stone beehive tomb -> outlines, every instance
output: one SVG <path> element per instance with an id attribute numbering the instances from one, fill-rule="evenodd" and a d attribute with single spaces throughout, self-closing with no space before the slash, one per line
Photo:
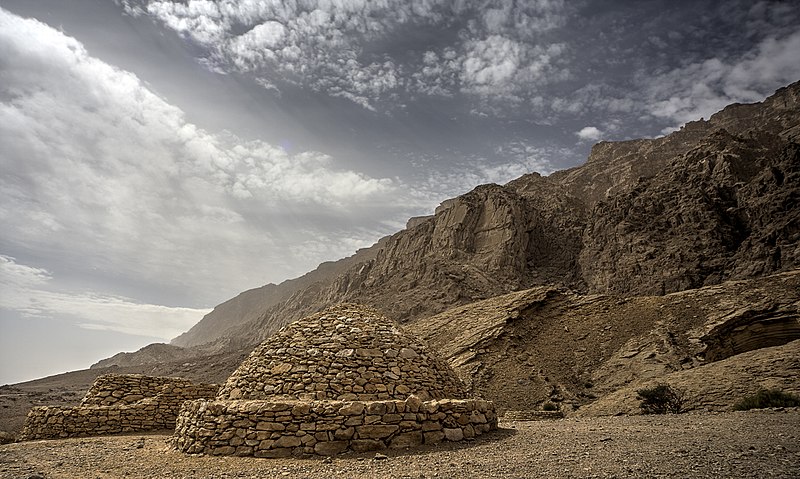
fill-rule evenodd
<path id="1" fill-rule="evenodd" d="M 496 428 L 497 420 L 493 404 L 489 401 L 467 398 L 464 386 L 450 367 L 419 342 L 404 333 L 397 324 L 371 309 L 358 305 L 341 305 L 288 325 L 255 349 L 223 386 L 215 400 L 198 400 L 185 403 L 177 420 L 174 441 L 177 449 L 190 453 L 268 457 L 311 454 L 332 455 L 348 451 L 359 452 L 394 447 L 408 447 L 445 440 L 456 441 L 473 437 Z"/>
<path id="2" fill-rule="evenodd" d="M 77 407 L 41 406 L 32 408 L 27 417 L 20 435 L 21 440 L 62 438 L 174 428 L 177 415 L 184 401 L 201 398 L 214 398 L 220 386 L 213 384 L 198 384 L 185 379 L 168 377 L 155 377 L 136 374 L 123 375 L 109 374 L 98 377 Z"/>

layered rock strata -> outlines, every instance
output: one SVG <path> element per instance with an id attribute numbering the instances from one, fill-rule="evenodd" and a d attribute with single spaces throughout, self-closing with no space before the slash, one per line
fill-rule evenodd
<path id="1" fill-rule="evenodd" d="M 27 417 L 20 436 L 20 440 L 48 439 L 100 435 L 116 433 L 166 429 L 174 428 L 177 415 L 184 401 L 202 398 L 213 398 L 220 387 L 216 384 L 199 384 L 180 378 L 152 377 L 141 375 L 109 375 L 99 376 L 79 405 L 75 407 L 40 406 L 32 408 Z"/>

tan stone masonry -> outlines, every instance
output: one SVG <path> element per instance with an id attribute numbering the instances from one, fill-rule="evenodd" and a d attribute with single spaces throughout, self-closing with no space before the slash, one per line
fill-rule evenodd
<path id="1" fill-rule="evenodd" d="M 497 417 L 493 403 L 479 399 L 466 399 L 465 388 L 453 370 L 422 343 L 407 334 L 395 323 L 369 308 L 347 303 L 289 324 L 255 349 L 222 387 L 216 400 L 198 400 L 185 403 L 176 422 L 174 446 L 183 452 L 264 457 L 281 457 L 313 454 L 326 456 L 349 452 L 412 447 L 444 441 L 460 441 L 497 429 Z"/>
<path id="2" fill-rule="evenodd" d="M 174 428 L 176 418 L 184 401 L 202 398 L 213 398 L 220 387 L 216 384 L 198 384 L 181 378 L 153 377 L 141 375 L 117 375 L 111 374 L 98 377 L 78 407 L 64 407 L 42 406 L 32 408 L 27 417 L 20 436 L 20 440 L 61 438 Z"/>
<path id="3" fill-rule="evenodd" d="M 435 400 L 423 402 L 415 395 L 404 400 L 372 401 L 365 402 L 321 401 L 192 401 L 185 404 L 177 421 L 174 439 L 176 448 L 184 452 L 217 455 L 231 455 L 265 457 L 281 457 L 307 455 L 334 455 L 346 452 L 360 452 L 390 448 L 403 448 L 472 438 L 497 428 L 497 418 L 491 402 L 482 400 Z"/>

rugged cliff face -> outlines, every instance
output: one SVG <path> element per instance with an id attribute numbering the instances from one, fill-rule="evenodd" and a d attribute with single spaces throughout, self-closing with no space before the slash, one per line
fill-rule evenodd
<path id="1" fill-rule="evenodd" d="M 427 317 L 452 307 L 537 286 L 565 287 L 574 292 L 659 295 L 719 283 L 724 280 L 751 278 L 800 267 L 800 122 L 800 82 L 778 91 L 762 103 L 730 106 L 706 120 L 692 122 L 664 138 L 598 143 L 585 165 L 543 177 L 533 172 L 505 185 L 483 185 L 464 195 L 444 202 L 432 216 L 411 219 L 406 229 L 343 261 L 328 263 L 298 279 L 249 291 L 223 304 L 172 344 L 215 352 L 248 349 L 286 324 L 337 302 L 352 301 L 373 306 L 401 322 Z"/>
<path id="2" fill-rule="evenodd" d="M 724 280 L 756 277 L 798 267 L 800 242 L 800 162 L 798 142 L 800 138 L 800 83 L 795 83 L 759 104 L 730 106 L 705 121 L 693 122 L 664 138 L 596 144 L 586 165 L 544 177 L 532 173 L 504 185 L 483 185 L 464 195 L 444 202 L 431 217 L 413 219 L 408 228 L 384 240 L 373 259 L 355 264 L 341 274 L 294 290 L 289 298 L 266 309 L 259 319 L 245 326 L 248 331 L 258 331 L 260 341 L 286 323 L 339 301 L 356 301 L 378 307 L 388 315 L 402 321 L 428 316 L 455 306 L 539 285 L 563 286 L 579 292 L 629 294 L 662 294 L 719 283 Z M 234 335 L 244 334 L 241 329 L 229 332 Z"/>

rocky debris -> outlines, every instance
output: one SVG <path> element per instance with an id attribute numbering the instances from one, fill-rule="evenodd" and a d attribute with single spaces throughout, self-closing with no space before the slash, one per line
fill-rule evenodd
<path id="1" fill-rule="evenodd" d="M 216 479 L 227 478 L 253 479 L 269 477 L 294 477 L 312 479 L 328 479 L 332 477 L 430 479 L 440 477 L 459 479 L 482 477 L 522 478 L 577 477 L 673 477 L 705 479 L 711 477 L 771 477 L 792 478 L 800 476 L 800 413 L 797 409 L 782 411 L 766 410 L 731 413 L 693 413 L 681 415 L 580 418 L 546 421 L 502 423 L 498 431 L 480 436 L 469 442 L 443 442 L 411 452 L 401 449 L 383 449 L 378 461 L 374 452 L 342 454 L 330 459 L 300 459 L 292 457 L 263 460 L 241 457 L 183 454 L 165 446 L 168 435 L 146 435 L 143 449 L 131 448 L 132 436 L 116 436 L 29 442 L 0 446 L 0 477 L 23 478 L 37 472 L 46 477 L 93 477 L 138 479 L 155 477 Z"/>
<path id="2" fill-rule="evenodd" d="M 208 384 L 196 384 L 181 378 L 148 377 L 141 375 L 105 375 L 98 378 L 77 407 L 41 406 L 32 408 L 28 414 L 20 436 L 20 440 L 75 437 L 174 428 L 176 418 L 184 401 L 193 399 L 214 397 L 219 389 L 218 385 Z"/>
<path id="3" fill-rule="evenodd" d="M 306 399 L 371 400 L 404 399 L 413 394 L 425 399 L 466 398 L 461 382 L 448 365 L 429 350 L 425 345 L 403 332 L 399 326 L 376 311 L 359 305 L 340 305 L 290 324 L 256 348 L 226 382 L 220 392 L 219 399 L 268 399 L 273 398 Z"/>
<path id="4" fill-rule="evenodd" d="M 506 410 L 500 420 L 504 422 L 535 421 L 561 419 L 565 417 L 562 411 L 544 411 L 524 410 L 522 411 Z"/>
<path id="5" fill-rule="evenodd" d="M 623 388 L 605 396 L 593 403 L 579 409 L 576 414 L 583 416 L 632 414 L 640 413 L 636 391 L 662 383 L 682 391 L 684 399 L 684 409 L 689 410 L 722 411 L 730 410 L 734 403 L 747 396 L 753 395 L 760 389 L 779 389 L 787 393 L 800 394 L 800 339 L 784 345 L 755 350 L 688 370 L 675 372 L 656 379 L 638 380 Z"/>

